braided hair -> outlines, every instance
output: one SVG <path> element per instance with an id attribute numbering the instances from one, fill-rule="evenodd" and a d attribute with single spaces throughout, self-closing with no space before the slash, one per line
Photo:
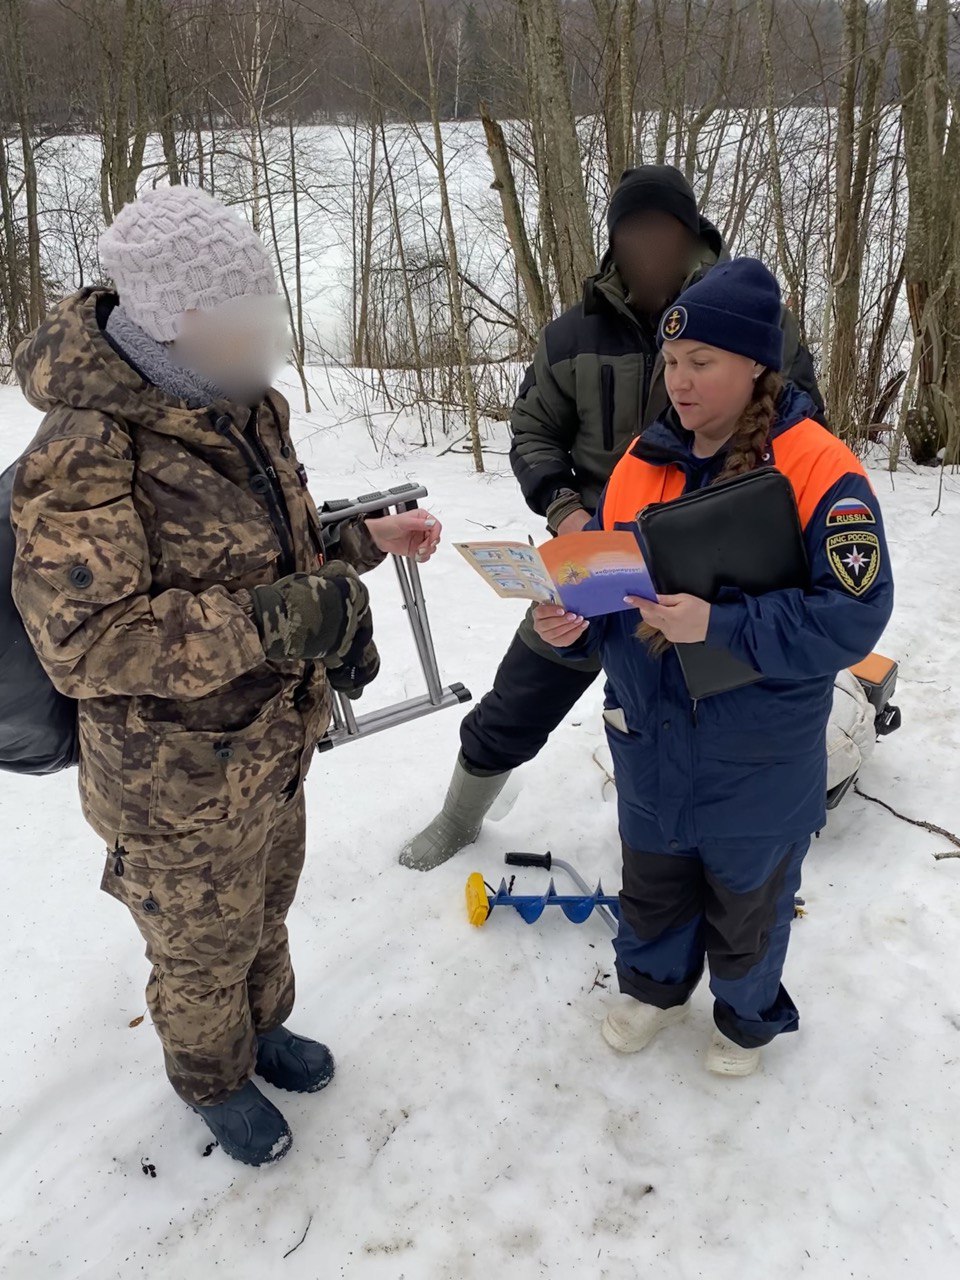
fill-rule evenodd
<path id="1" fill-rule="evenodd" d="M 771 429 L 776 419 L 778 401 L 784 385 L 781 374 L 766 368 L 756 381 L 751 399 L 745 408 L 729 440 L 724 465 L 711 484 L 718 484 L 754 470 L 763 459 Z M 646 644 L 651 654 L 659 657 L 670 648 L 671 644 L 658 629 L 642 621 L 634 634 Z"/>

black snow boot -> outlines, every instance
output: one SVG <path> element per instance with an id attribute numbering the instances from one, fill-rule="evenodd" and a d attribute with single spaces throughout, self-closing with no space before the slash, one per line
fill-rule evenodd
<path id="1" fill-rule="evenodd" d="M 311 1093 L 321 1090 L 333 1079 L 335 1068 L 333 1056 L 327 1047 L 315 1041 L 299 1036 L 281 1026 L 258 1037 L 256 1072 L 269 1083 L 282 1090 Z"/>
<path id="2" fill-rule="evenodd" d="M 259 1166 L 280 1160 L 292 1146 L 292 1134 L 282 1114 L 260 1091 L 252 1081 L 248 1081 L 242 1088 L 218 1105 L 193 1107 L 205 1122 L 224 1151 L 238 1161 L 253 1166 Z"/>

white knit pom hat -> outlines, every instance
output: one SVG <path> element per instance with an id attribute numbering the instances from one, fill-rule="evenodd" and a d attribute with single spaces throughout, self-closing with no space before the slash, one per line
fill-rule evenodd
<path id="1" fill-rule="evenodd" d="M 261 240 L 241 217 L 197 187 L 174 186 L 154 188 L 124 207 L 98 243 L 101 262 L 114 281 L 123 306 L 129 317 L 156 341 L 171 342 L 179 335 L 179 318 L 185 311 L 212 308 L 228 300 L 248 296 L 274 296 L 278 291 L 273 264 Z"/>

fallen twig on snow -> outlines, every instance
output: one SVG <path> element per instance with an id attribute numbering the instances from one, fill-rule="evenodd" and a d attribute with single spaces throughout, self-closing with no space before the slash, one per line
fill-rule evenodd
<path id="1" fill-rule="evenodd" d="M 592 985 L 590 991 L 599 988 L 603 990 L 609 990 L 605 983 L 611 976 L 609 972 L 604 972 L 600 966 L 597 966 L 596 974 Z"/>
<path id="2" fill-rule="evenodd" d="M 302 1237 L 295 1246 L 294 1246 L 283 1255 L 284 1259 L 288 1257 L 300 1247 L 304 1242 L 311 1226 L 312 1222 L 312 1214 L 308 1217 L 308 1221 Z"/>
<path id="3" fill-rule="evenodd" d="M 458 437 L 436 455 L 439 458 L 444 456 L 452 451 L 458 443 L 466 439 L 469 433 L 464 433 Z"/>
<path id="4" fill-rule="evenodd" d="M 610 773 L 602 762 L 598 757 L 599 747 L 594 752 L 592 756 L 593 761 L 604 774 L 605 780 L 602 786 L 602 797 L 605 798 L 607 785 L 617 786 L 614 776 Z"/>
<path id="5" fill-rule="evenodd" d="M 484 457 L 493 456 L 509 456 L 509 450 L 494 450 L 483 446 L 483 450 Z M 457 448 L 445 450 L 447 453 L 452 452 L 458 454 L 469 455 L 474 451 L 470 448 L 463 449 Z"/>
<path id="6" fill-rule="evenodd" d="M 956 852 L 950 851 L 932 855 L 937 860 L 949 858 L 960 858 L 960 837 L 948 830 L 928 821 L 911 818 L 901 813 L 886 802 L 863 791 L 858 784 L 854 782 L 854 790 L 857 795 L 880 806 L 899 819 L 934 834 L 940 835 L 948 840 L 955 846 Z"/>

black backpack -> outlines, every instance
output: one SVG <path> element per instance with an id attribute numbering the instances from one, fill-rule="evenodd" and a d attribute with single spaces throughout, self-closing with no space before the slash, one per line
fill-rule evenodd
<path id="1" fill-rule="evenodd" d="M 12 574 L 16 545 L 10 514 L 16 461 L 0 477 L 0 769 L 22 774 L 50 774 L 78 763 L 77 703 L 57 691 L 38 660 L 12 596 Z"/>

